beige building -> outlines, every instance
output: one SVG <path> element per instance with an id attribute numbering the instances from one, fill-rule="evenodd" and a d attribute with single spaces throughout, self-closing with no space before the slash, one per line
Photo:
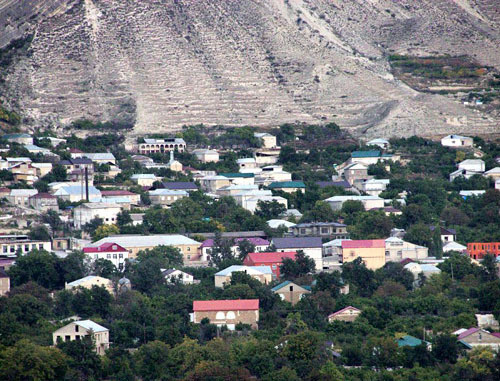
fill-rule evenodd
<path id="1" fill-rule="evenodd" d="M 276 136 L 272 135 L 268 133 L 254 133 L 255 137 L 261 140 L 262 146 L 264 148 L 275 148 L 277 145 L 277 141 Z"/>
<path id="2" fill-rule="evenodd" d="M 141 186 L 152 186 L 155 181 L 161 181 L 161 177 L 157 177 L 153 174 L 133 174 L 130 179 L 134 182 Z"/>
<path id="3" fill-rule="evenodd" d="M 458 335 L 457 339 L 466 343 L 473 347 L 483 347 L 487 346 L 492 348 L 494 350 L 500 350 L 500 337 L 495 335 L 484 329 L 478 328 L 469 328 L 471 329 L 465 330 Z"/>
<path id="4" fill-rule="evenodd" d="M 218 189 L 231 185 L 231 180 L 228 178 L 224 176 L 214 175 L 216 176 L 206 176 L 201 178 L 200 181 L 202 189 L 207 192 L 211 193 L 215 193 Z"/>
<path id="5" fill-rule="evenodd" d="M 428 248 L 410 243 L 402 240 L 396 237 L 391 237 L 385 240 L 385 254 L 386 262 L 400 262 L 405 259 L 419 260 L 428 258 Z"/>
<path id="6" fill-rule="evenodd" d="M 385 265 L 386 258 L 385 255 L 385 240 L 343 240 L 341 244 L 342 246 L 341 262 L 345 263 L 353 261 L 358 258 L 361 258 L 366 267 L 373 270 L 379 269 Z"/>
<path id="7" fill-rule="evenodd" d="M 29 205 L 29 198 L 38 193 L 39 192 L 35 189 L 12 189 L 7 197 L 7 199 L 10 203 L 15 205 L 17 206 L 28 207 Z"/>
<path id="8" fill-rule="evenodd" d="M 203 163 L 214 162 L 218 162 L 220 158 L 219 154 L 216 150 L 204 149 L 197 149 L 192 152 L 197 158 L 197 159 Z"/>
<path id="9" fill-rule="evenodd" d="M 6 272 L 2 269 L 0 267 L 0 296 L 5 296 L 10 290 L 10 278 Z"/>
<path id="10" fill-rule="evenodd" d="M 300 301 L 304 296 L 311 293 L 310 287 L 300 286 L 290 281 L 286 281 L 270 289 L 282 299 L 280 300 L 286 301 L 294 305 Z"/>
<path id="11" fill-rule="evenodd" d="M 233 273 L 238 272 L 243 272 L 264 284 L 268 284 L 272 282 L 273 278 L 273 274 L 270 266 L 249 266 L 233 265 L 229 267 L 216 273 L 214 277 L 215 281 L 215 287 L 220 288 L 224 287 L 225 284 L 230 284 Z"/>
<path id="12" fill-rule="evenodd" d="M 50 163 L 31 163 L 32 167 L 34 167 L 36 170 L 36 175 L 40 178 L 46 175 L 52 171 L 52 164 Z"/>
<path id="13" fill-rule="evenodd" d="M 148 192 L 152 205 L 170 206 L 176 201 L 185 197 L 189 197 L 188 192 L 180 190 L 172 190 L 161 188 Z"/>
<path id="14" fill-rule="evenodd" d="M 199 260 L 200 257 L 199 250 L 201 243 L 180 234 L 166 234 L 162 235 L 115 235 L 107 237 L 93 243 L 94 246 L 99 246 L 105 243 L 114 243 L 123 247 L 129 251 L 129 258 L 136 258 L 138 252 L 154 248 L 158 246 L 171 246 L 180 250 L 184 258 L 184 263 L 189 264 L 189 262 Z"/>
<path id="15" fill-rule="evenodd" d="M 345 180 L 351 185 L 357 182 L 368 179 L 372 176 L 368 176 L 368 167 L 360 163 L 352 163 L 344 168 L 343 173 Z"/>
<path id="16" fill-rule="evenodd" d="M 29 206 L 37 210 L 45 212 L 51 210 L 55 211 L 59 211 L 57 197 L 52 195 L 48 193 L 39 193 L 29 197 Z"/>
<path id="17" fill-rule="evenodd" d="M 193 301 L 193 312 L 191 315 L 191 322 L 198 324 L 205 318 L 209 319 L 211 323 L 216 325 L 219 327 L 226 326 L 230 330 L 235 330 L 237 324 L 240 323 L 249 325 L 254 329 L 258 329 L 259 313 L 259 299 L 245 299 L 243 300 L 220 300 L 198 301 Z"/>
<path id="18" fill-rule="evenodd" d="M 113 282 L 109 279 L 97 276 L 86 276 L 86 277 L 79 279 L 69 283 L 66 283 L 65 288 L 67 290 L 75 290 L 80 287 L 90 289 L 94 286 L 103 287 L 113 296 L 114 292 Z"/>
<path id="19" fill-rule="evenodd" d="M 328 316 L 328 320 L 330 323 L 334 321 L 338 321 L 353 322 L 360 315 L 362 311 L 354 307 L 350 306 L 349 306 L 333 313 Z"/>
<path id="20" fill-rule="evenodd" d="M 109 349 L 109 330 L 106 328 L 90 320 L 82 320 L 70 323 L 53 332 L 53 343 L 55 346 L 59 342 L 63 342 L 79 340 L 90 335 L 95 346 L 96 353 L 100 355 L 104 355 L 106 350 Z"/>
<path id="21" fill-rule="evenodd" d="M 145 138 L 143 143 L 138 144 L 138 153 L 143 154 L 162 153 L 176 150 L 180 152 L 185 151 L 186 147 L 185 141 L 181 138 L 173 138 L 159 139 Z"/>

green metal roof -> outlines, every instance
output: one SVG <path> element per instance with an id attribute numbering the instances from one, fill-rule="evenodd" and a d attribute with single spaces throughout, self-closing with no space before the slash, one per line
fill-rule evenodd
<path id="1" fill-rule="evenodd" d="M 304 188 L 306 187 L 303 181 L 284 181 L 282 182 L 272 182 L 268 187 L 272 189 L 275 188 Z"/>
<path id="2" fill-rule="evenodd" d="M 372 150 L 374 151 L 356 151 L 352 152 L 351 157 L 354 158 L 376 157 L 380 157 L 381 155 L 380 151 L 376 150 Z"/>
<path id="3" fill-rule="evenodd" d="M 397 341 L 399 347 L 409 346 L 411 347 L 415 347 L 420 345 L 424 343 L 428 344 L 428 342 L 424 341 L 412 336 L 408 335 L 407 335 L 405 336 L 404 336 L 398 340 Z"/>
<path id="4" fill-rule="evenodd" d="M 250 178 L 254 177 L 254 174 L 252 173 L 221 173 L 220 175 L 225 177 L 232 178 Z"/>

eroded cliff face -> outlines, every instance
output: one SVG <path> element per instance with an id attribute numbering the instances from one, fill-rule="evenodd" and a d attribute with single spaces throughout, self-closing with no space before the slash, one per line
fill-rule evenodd
<path id="1" fill-rule="evenodd" d="M 185 124 L 213 124 L 269 126 L 294 121 L 307 122 L 335 121 L 359 134 L 386 136 L 429 135 L 452 132 L 493 132 L 499 128 L 494 117 L 466 108 L 459 102 L 437 95 L 419 93 L 392 77 L 385 55 L 392 51 L 408 54 L 468 54 L 486 65 L 500 67 L 499 9 L 496 1 L 400 0 L 309 0 L 152 0 L 148 1 L 126 0 L 26 1 L 0 0 L 0 27 L 7 31 L 5 14 L 19 12 L 20 27 L 10 22 L 10 33 L 2 36 L 1 43 L 29 32 L 34 34 L 30 49 L 8 68 L 2 92 L 35 124 L 65 124 L 80 118 L 117 121 L 134 124 L 135 133 L 175 130 Z"/>

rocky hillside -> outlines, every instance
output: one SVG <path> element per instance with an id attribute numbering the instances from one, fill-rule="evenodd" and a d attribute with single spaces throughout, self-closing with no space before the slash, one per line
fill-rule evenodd
<path id="1" fill-rule="evenodd" d="M 413 55 L 469 55 L 482 65 L 500 69 L 500 7 L 497 0 L 221 0 L 0 0 L 0 44 L 6 46 L 13 39 L 32 34 L 32 42 L 4 71 L 4 82 L 0 91 L 9 106 L 21 111 L 31 125 L 61 125 L 80 118 L 135 124 L 134 133 L 175 130 L 184 124 L 212 124 L 269 126 L 287 122 L 309 122 L 334 121 L 358 134 L 390 136 L 415 134 L 432 135 L 453 132 L 471 132 L 486 133 L 498 131 L 498 117 L 466 107 L 461 102 L 445 96 L 418 92 L 392 76 L 386 55 L 394 53 Z"/>

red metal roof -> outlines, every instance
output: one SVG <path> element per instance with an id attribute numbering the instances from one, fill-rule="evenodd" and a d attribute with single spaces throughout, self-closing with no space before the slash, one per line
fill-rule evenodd
<path id="1" fill-rule="evenodd" d="M 197 301 L 193 301 L 193 311 L 224 311 L 259 310 L 259 299 L 249 299 L 247 300 L 219 300 Z"/>
<path id="2" fill-rule="evenodd" d="M 295 261 L 296 252 L 257 252 L 253 253 L 249 253 L 245 259 L 246 262 L 248 260 L 254 263 L 275 263 L 282 262 L 284 258 L 289 258 Z"/>
<path id="3" fill-rule="evenodd" d="M 83 248 L 83 252 L 86 253 L 110 252 L 128 252 L 128 250 L 117 244 L 112 242 L 107 242 L 109 243 L 104 243 L 101 245 L 97 247 L 87 247 Z M 113 246 L 117 247 L 115 248 L 117 249 L 113 249 Z"/>
<path id="4" fill-rule="evenodd" d="M 385 248 L 385 240 L 379 239 L 381 240 L 354 240 L 348 241 L 346 240 L 342 241 L 342 248 Z"/>

